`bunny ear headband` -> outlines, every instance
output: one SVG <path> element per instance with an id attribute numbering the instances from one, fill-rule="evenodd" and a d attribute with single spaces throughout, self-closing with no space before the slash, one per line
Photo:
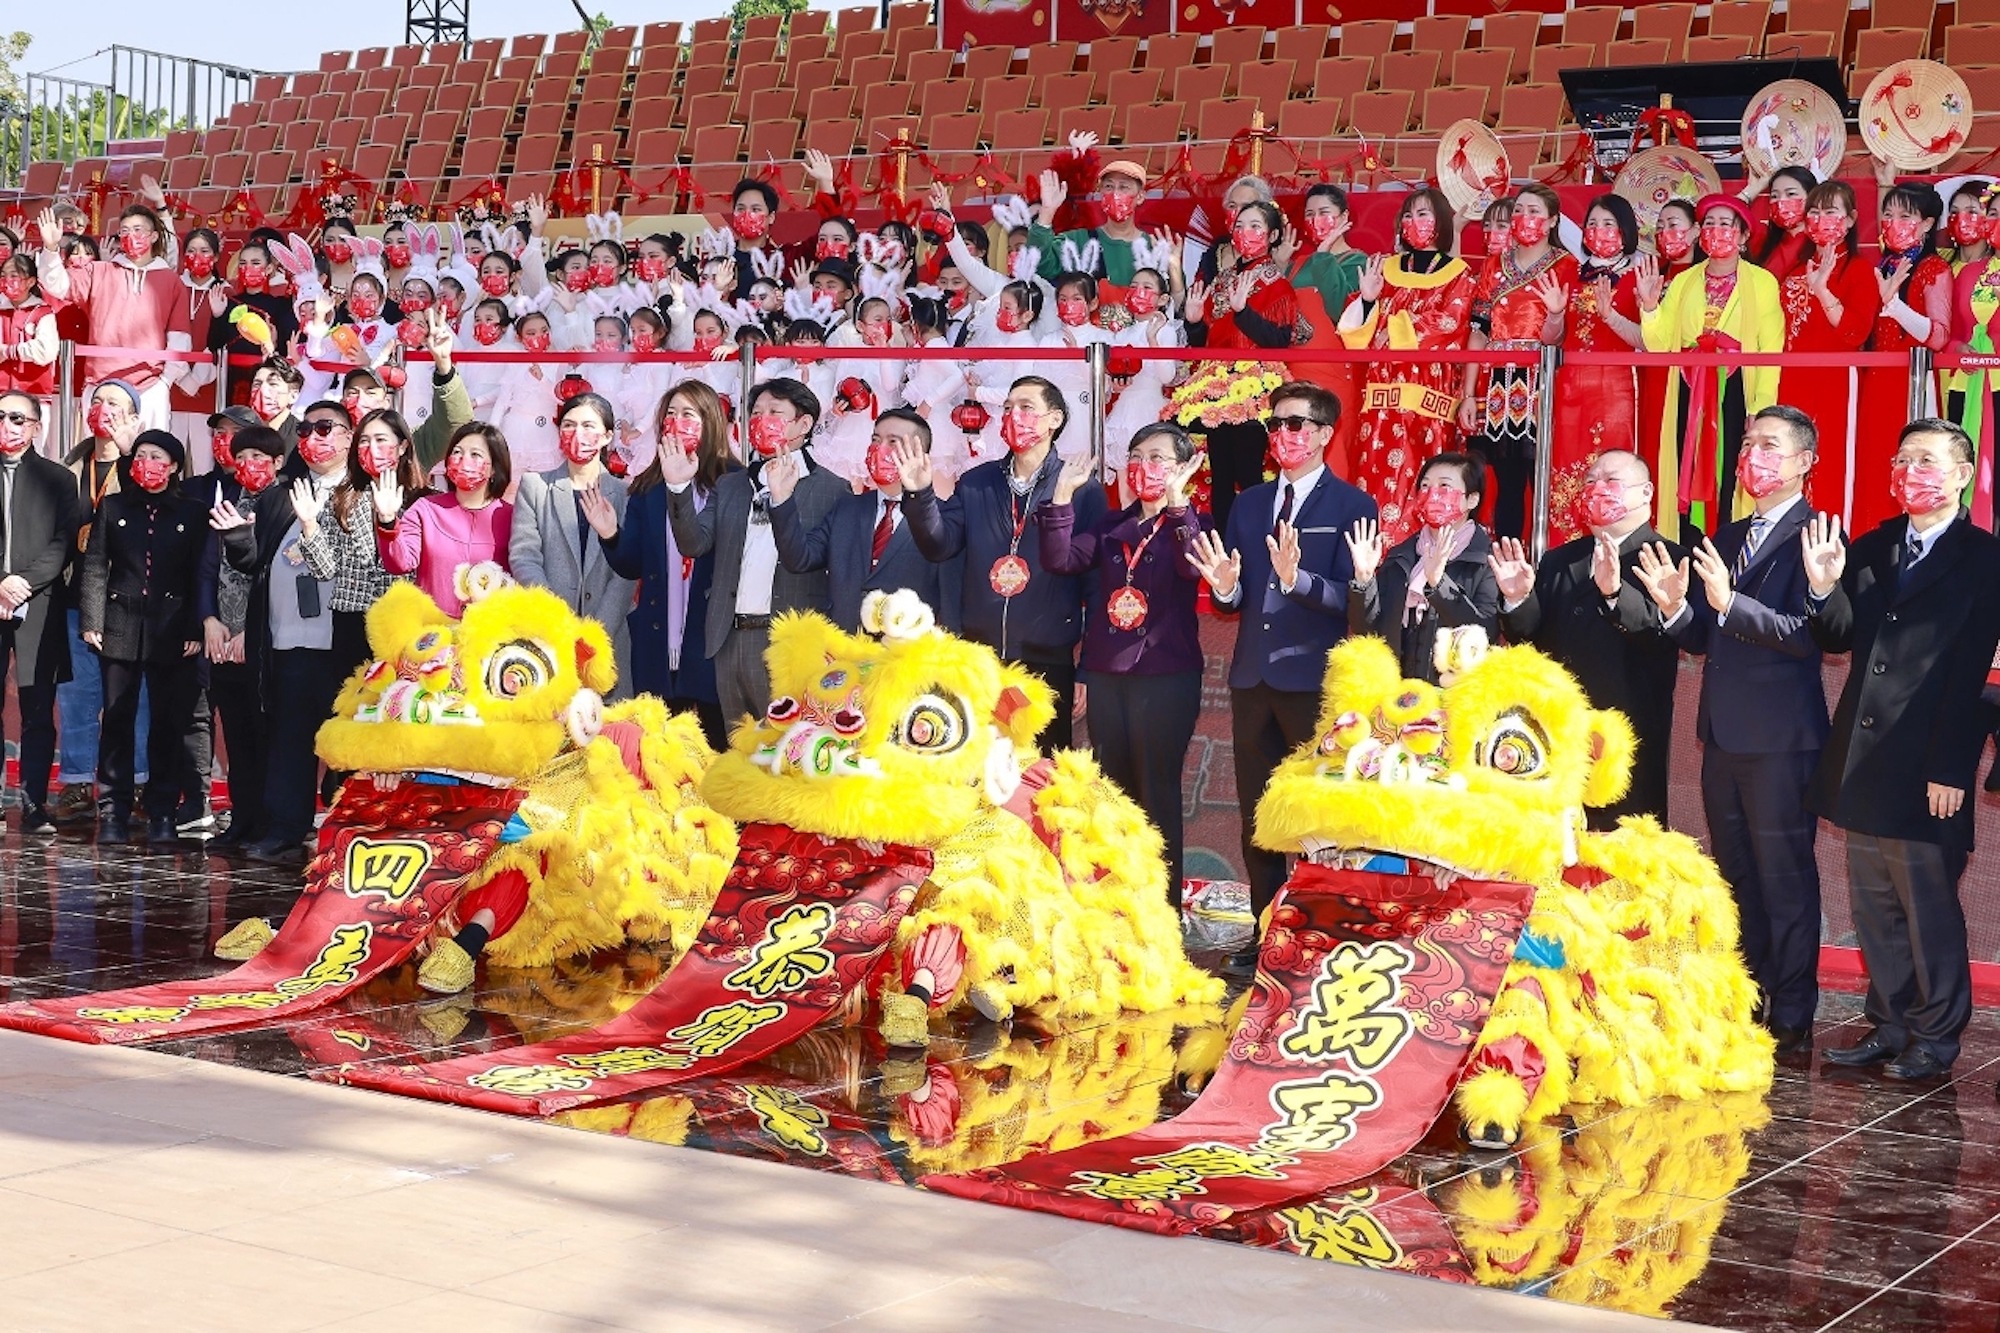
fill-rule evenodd
<path id="1" fill-rule="evenodd" d="M 383 261 L 384 245 L 379 239 L 357 236 L 351 242 L 354 254 L 353 267 L 355 274 L 366 273 L 386 283 Z"/>
<path id="2" fill-rule="evenodd" d="M 1019 228 L 1025 228 L 1031 225 L 1034 213 L 1030 205 L 1019 195 L 1009 195 L 993 204 L 992 217 L 1010 231 Z"/>
<path id="3" fill-rule="evenodd" d="M 774 248 L 767 251 L 753 251 L 749 253 L 753 277 L 768 279 L 778 283 L 783 281 L 783 254 Z"/>
<path id="4" fill-rule="evenodd" d="M 905 247 L 892 237 L 885 237 L 873 232 L 867 232 L 860 236 L 856 245 L 856 257 L 864 263 L 886 270 L 900 269 L 908 257 Z"/>
<path id="5" fill-rule="evenodd" d="M 1131 244 L 1135 268 L 1151 268 L 1164 274 L 1172 261 L 1173 240 L 1160 241 L 1142 232 Z"/>
<path id="6" fill-rule="evenodd" d="M 1031 281 L 1037 274 L 1040 262 L 1040 249 L 1032 246 L 1023 246 L 1015 255 L 1010 268 L 1011 276 L 1018 281 Z"/>
<path id="7" fill-rule="evenodd" d="M 785 314 L 791 319 L 812 319 L 816 317 L 816 305 L 812 293 L 804 289 L 792 288 L 785 292 L 783 307 Z"/>
<path id="8" fill-rule="evenodd" d="M 695 238 L 694 245 L 697 256 L 706 259 L 732 257 L 737 248 L 735 234 L 729 226 L 718 228 L 708 228 Z"/>
<path id="9" fill-rule="evenodd" d="M 1065 238 L 1061 243 L 1060 254 L 1062 266 L 1065 271 L 1096 274 L 1101 261 L 1101 247 L 1095 238 L 1089 239 L 1080 248 L 1073 240 Z"/>
<path id="10" fill-rule="evenodd" d="M 405 273 L 405 282 L 413 279 L 425 282 L 435 289 L 439 275 L 439 258 L 441 243 L 437 227 L 430 224 L 415 224 L 408 229 L 412 254 L 411 262 Z"/>

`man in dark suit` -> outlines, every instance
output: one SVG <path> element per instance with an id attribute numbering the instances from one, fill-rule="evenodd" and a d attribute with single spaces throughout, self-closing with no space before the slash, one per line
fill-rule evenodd
<path id="1" fill-rule="evenodd" d="M 806 445 L 822 410 L 816 395 L 797 379 L 777 378 L 756 386 L 748 405 L 749 469 L 723 474 L 707 507 L 697 510 L 691 486 L 697 467 L 696 457 L 671 448 L 660 451 L 661 474 L 669 490 L 668 518 L 679 550 L 689 559 L 715 552 L 715 573 L 704 624 L 708 656 L 714 660 L 725 725 L 734 726 L 744 715 L 761 716 L 771 700 L 765 657 L 772 615 L 789 610 L 827 610 L 828 580 L 826 572 L 794 573 L 780 563 L 769 514 L 771 469 L 789 480 L 802 525 L 816 528 L 849 489 L 839 477 L 813 465 Z"/>
<path id="2" fill-rule="evenodd" d="M 1801 492 L 1816 457 L 1817 431 L 1809 415 L 1782 404 L 1756 413 L 1746 425 L 1737 479 L 1754 500 L 1754 515 L 1725 525 L 1690 556 L 1700 595 L 1690 598 L 1690 561 L 1671 562 L 1663 546 L 1641 551 L 1639 577 L 1660 610 L 1667 632 L 1682 649 L 1705 657 L 1697 725 L 1702 751 L 1702 792 L 1712 851 L 1738 905 L 1742 950 L 1766 1002 L 1760 1008 L 1784 1055 L 1810 1051 L 1820 939 L 1820 881 L 1815 852 L 1817 821 L 1805 796 L 1829 730 L 1819 651 L 1805 620 L 1806 583 L 1801 537 L 1812 514 Z"/>
<path id="3" fill-rule="evenodd" d="M 1974 840 L 1970 792 L 1988 731 L 1982 724 L 1982 692 L 2000 634 L 2000 539 L 1974 526 L 1957 501 L 1974 476 L 1973 445 L 1957 424 L 1926 417 L 1904 427 L 1892 467 L 1891 488 L 1905 513 L 1843 547 L 1836 518 L 1821 514 L 1810 523 L 1804 542 L 1809 629 L 1825 652 L 1851 652 L 1851 667 L 1809 796 L 1812 810 L 1846 830 L 1852 915 L 1870 981 L 1864 1010 L 1874 1030 L 1855 1045 L 1827 1052 L 1830 1062 L 1852 1066 L 1886 1063 L 1884 1076 L 1904 1082 L 1935 1078 L 1949 1071 L 1972 1013 L 1967 930 L 1957 888 Z"/>
<path id="4" fill-rule="evenodd" d="M 826 571 L 830 582 L 830 617 L 847 632 L 859 632 L 862 600 L 869 591 L 911 590 L 933 609 L 941 626 L 956 630 L 960 572 L 955 561 L 935 565 L 920 552 L 901 513 L 903 491 L 897 459 L 901 447 L 930 452 L 931 434 L 927 421 L 913 410 L 898 408 L 883 412 L 875 422 L 866 461 L 873 488 L 843 495 L 816 527 L 808 529 L 801 522 L 790 469 L 773 469 L 770 478 L 772 531 L 782 564 L 795 575 Z"/>
<path id="5" fill-rule="evenodd" d="M 1352 557 L 1347 538 L 1358 520 L 1377 518 L 1376 502 L 1326 469 L 1323 456 L 1339 418 L 1340 400 L 1316 384 L 1292 381 L 1272 391 L 1269 436 L 1281 476 L 1241 492 L 1232 506 L 1224 539 L 1204 532 L 1188 556 L 1208 583 L 1216 606 L 1241 611 L 1230 675 L 1234 771 L 1242 818 L 1242 848 L 1256 913 L 1261 916 L 1284 882 L 1285 857 L 1253 846 L 1254 813 L 1274 769 L 1288 754 L 1315 734 L 1327 652 L 1347 634 Z M 1231 966 L 1255 966 L 1255 947 L 1233 956 Z"/>
<path id="6" fill-rule="evenodd" d="M 1549 551 L 1536 568 L 1517 539 L 1499 538 L 1490 562 L 1502 597 L 1501 629 L 1511 642 L 1530 642 L 1574 673 L 1594 706 L 1622 711 L 1634 727 L 1637 742 L 1630 790 L 1619 803 L 1589 812 L 1591 828 L 1609 829 L 1625 814 L 1650 814 L 1666 822 L 1669 756 L 1678 647 L 1661 625 L 1659 613 L 1637 577 L 1640 550 L 1665 541 L 1647 520 L 1655 492 L 1646 463 L 1630 452 L 1615 450 L 1601 454 L 1584 475 L 1584 510 L 1589 533 Z M 1666 543 L 1668 559 L 1677 563 L 1682 551 Z"/>
<path id="7" fill-rule="evenodd" d="M 24 834 L 49 835 L 57 830 L 47 811 L 48 784 L 56 743 L 55 706 L 57 685 L 71 679 L 68 643 L 59 602 L 60 584 L 80 520 L 74 480 L 66 468 L 35 451 L 43 427 L 40 401 L 22 392 L 0 392 L 0 673 L 11 656 L 21 715 L 19 755 L 23 798 L 21 829 Z"/>

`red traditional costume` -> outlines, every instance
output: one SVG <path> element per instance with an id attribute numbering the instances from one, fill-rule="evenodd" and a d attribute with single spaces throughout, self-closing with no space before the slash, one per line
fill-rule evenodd
<path id="1" fill-rule="evenodd" d="M 1412 499 L 1415 480 L 1425 461 L 1457 444 L 1456 407 L 1462 372 L 1457 365 L 1397 361 L 1369 365 L 1365 382 L 1353 481 L 1378 501 L 1385 543 L 1400 542 L 1418 527 Z M 1348 347 L 1381 350 L 1457 351 L 1465 346 L 1475 285 L 1463 260 L 1423 251 L 1424 272 L 1407 267 L 1415 256 L 1396 254 L 1384 264 L 1382 296 L 1370 308 L 1357 297 L 1341 320 L 1341 334 Z"/>
<path id="2" fill-rule="evenodd" d="M 1804 353 L 1848 353 L 1860 351 L 1874 327 L 1881 305 L 1873 267 L 1850 254 L 1840 260 L 1828 286 L 1842 313 L 1838 326 L 1830 320 L 1820 299 L 1808 287 L 1808 266 L 1803 263 L 1780 282 L 1780 299 L 1785 321 L 1785 351 Z M 1778 399 L 1811 415 L 1819 434 L 1818 461 L 1808 482 L 1808 496 L 1817 509 L 1842 514 L 1849 532 L 1854 530 L 1848 487 L 1852 475 L 1854 447 L 1849 425 L 1854 403 L 1851 368 L 1786 367 L 1781 374 Z"/>
<path id="3" fill-rule="evenodd" d="M 1582 535 L 1587 526 L 1581 514 L 1583 478 L 1591 463 L 1606 449 L 1633 451 L 1637 445 L 1635 373 L 1630 366 L 1563 366 L 1558 378 L 1557 416 L 1551 463 L 1548 544 L 1552 547 Z M 1634 350 L 1600 314 L 1595 279 L 1601 275 L 1611 281 L 1612 311 L 1636 325 L 1639 318 L 1635 276 L 1626 260 L 1603 268 L 1588 266 L 1579 271 L 1579 286 L 1569 306 L 1564 345 L 1566 351 L 1621 352 Z M 1657 434 L 1651 443 L 1657 455 Z"/>
<path id="4" fill-rule="evenodd" d="M 1664 419 L 1670 404 L 1670 388 L 1675 381 L 1675 371 L 1662 367 L 1641 367 L 1638 372 L 1637 421 L 1640 425 L 1637 434 L 1637 451 L 1655 478 L 1660 475 L 1662 441 L 1659 426 Z M 1660 260 L 1659 264 L 1663 289 L 1690 266 L 1691 260 L 1675 261 Z M 1677 519 L 1673 531 L 1678 529 Z"/>
<path id="5" fill-rule="evenodd" d="M 1860 391 L 1854 452 L 1852 532 L 1865 532 L 1902 512 L 1888 489 L 1889 469 L 1902 427 L 1909 419 L 1910 374 L 1903 368 L 1871 367 L 1860 371 Z M 1908 308 L 1931 322 L 1923 345 L 1942 352 L 1950 339 L 1953 279 L 1948 262 L 1933 252 L 1916 261 L 1900 297 Z M 1886 308 L 1877 316 L 1869 345 L 1870 351 L 1906 353 L 1918 343 Z M 1892 271 L 1898 255 L 1884 254 L 1882 271 Z"/>

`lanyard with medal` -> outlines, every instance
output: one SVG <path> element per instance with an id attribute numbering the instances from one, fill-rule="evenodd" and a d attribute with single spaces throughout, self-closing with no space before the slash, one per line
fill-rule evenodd
<path id="1" fill-rule="evenodd" d="M 1121 631 L 1131 631 L 1144 624 L 1148 611 L 1148 599 L 1143 591 L 1132 585 L 1137 566 L 1149 544 L 1160 532 L 1164 519 L 1164 510 L 1136 547 L 1123 543 L 1126 567 L 1124 584 L 1113 590 L 1108 600 L 1107 617 L 1112 626 Z"/>
<path id="2" fill-rule="evenodd" d="M 1010 513 L 1013 519 L 1013 532 L 1008 554 L 996 560 L 989 571 L 989 581 L 994 591 L 1004 599 L 1010 599 L 1025 589 L 1030 579 L 1030 569 L 1027 561 L 1018 552 L 1027 520 L 1032 510 L 1032 492 L 1025 499 L 1012 493 L 1010 488 Z"/>
<path id="3" fill-rule="evenodd" d="M 108 491 L 116 472 L 116 463 L 107 469 L 101 482 L 96 478 L 95 457 L 85 463 L 87 481 L 89 488 L 91 504 L 91 521 L 86 521 L 79 526 L 76 539 L 77 549 L 80 553 L 87 551 L 94 520 L 101 506 L 102 499 Z"/>

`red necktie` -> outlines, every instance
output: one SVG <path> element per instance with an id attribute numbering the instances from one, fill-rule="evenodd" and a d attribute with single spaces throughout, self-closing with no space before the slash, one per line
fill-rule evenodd
<path id="1" fill-rule="evenodd" d="M 879 563 L 893 533 L 897 500 L 885 499 L 883 511 L 873 532 L 871 562 L 871 567 Z"/>

